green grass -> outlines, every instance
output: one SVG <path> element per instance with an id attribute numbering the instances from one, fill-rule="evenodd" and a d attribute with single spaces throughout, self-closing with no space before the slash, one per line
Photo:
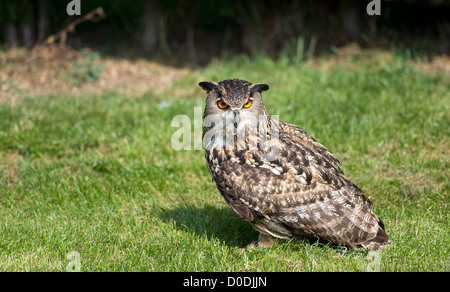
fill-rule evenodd
<path id="1" fill-rule="evenodd" d="M 450 87 L 448 74 L 420 72 L 401 59 L 386 62 L 377 60 L 324 70 L 312 65 L 292 64 L 284 59 L 273 61 L 261 57 L 253 60 L 238 58 L 223 63 L 218 61 L 183 78 L 159 96 L 150 92 L 142 96 L 127 96 L 115 91 L 83 96 L 59 95 L 21 98 L 12 105 L 5 101 L 0 104 L 0 271 L 65 271 L 72 261 L 66 257 L 71 250 L 80 253 L 81 271 L 368 271 L 369 259 L 362 253 L 341 253 L 327 246 L 281 241 L 268 249 L 253 249 L 244 247 L 257 238 L 257 233 L 229 209 L 212 182 L 204 161 L 203 151 L 173 150 L 170 143 L 176 128 L 171 127 L 171 119 L 179 113 L 194 117 L 194 107 L 203 105 L 205 96 L 196 83 L 205 80 L 221 80 L 232 77 L 269 84 L 272 88 L 263 95 L 268 111 L 282 120 L 297 124 L 325 145 L 341 160 L 343 170 L 350 179 L 363 189 L 375 204 L 375 211 L 384 222 L 388 233 L 395 244 L 381 253 L 379 271 L 448 271 L 450 262 L 449 245 L 449 175 Z M 164 101 L 168 107 L 157 107 Z"/>

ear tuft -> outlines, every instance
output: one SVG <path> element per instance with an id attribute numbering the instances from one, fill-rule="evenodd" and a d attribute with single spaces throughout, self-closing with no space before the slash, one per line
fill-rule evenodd
<path id="1" fill-rule="evenodd" d="M 200 86 L 206 91 L 209 92 L 212 90 L 214 90 L 212 89 L 218 85 L 218 84 L 214 82 L 204 81 L 205 82 L 200 82 L 199 85 Z"/>
<path id="2" fill-rule="evenodd" d="M 250 92 L 252 95 L 254 92 L 258 92 L 267 91 L 269 88 L 270 87 L 266 84 L 256 84 L 251 87 Z"/>

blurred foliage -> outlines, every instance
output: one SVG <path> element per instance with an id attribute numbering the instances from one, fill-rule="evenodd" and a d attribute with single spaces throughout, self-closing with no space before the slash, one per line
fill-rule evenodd
<path id="1" fill-rule="evenodd" d="M 284 0 L 280 1 L 232 0 L 195 0 L 191 1 L 173 0 L 162 1 L 152 0 L 136 0 L 131 2 L 122 0 L 80 0 L 82 15 L 100 6 L 104 9 L 108 18 L 100 22 L 86 22 L 76 28 L 76 36 L 69 40 L 72 46 L 89 45 L 108 51 L 118 47 L 124 47 L 138 50 L 142 49 L 142 38 L 149 35 L 154 38 L 157 44 L 152 52 L 159 52 L 166 56 L 177 54 L 202 62 L 204 57 L 219 56 L 224 53 L 249 53 L 262 52 L 273 57 L 283 53 L 288 53 L 294 58 L 301 59 L 305 57 L 300 55 L 325 51 L 356 41 L 362 46 L 398 44 L 420 51 L 435 53 L 447 53 L 449 49 L 450 24 L 448 17 L 450 13 L 450 2 L 443 0 L 401 0 L 381 1 L 382 16 L 367 16 L 366 7 L 370 1 L 334 0 Z M 46 36 L 57 32 L 74 20 L 77 16 L 68 16 L 65 9 L 70 0 L 10 0 L 0 2 L 0 43 L 7 47 L 8 35 L 7 25 L 41 21 L 41 13 L 44 9 L 47 13 L 45 31 Z M 41 29 L 36 23 L 35 30 Z M 145 24 L 145 20 L 150 20 L 150 24 Z"/>
<path id="2" fill-rule="evenodd" d="M 95 61 L 100 60 L 100 53 L 90 53 L 86 60 L 81 59 L 81 61 L 77 60 L 73 61 L 70 72 L 70 77 L 71 81 L 74 85 L 78 85 L 83 83 L 96 81 L 100 75 L 104 68 L 103 64 Z"/>

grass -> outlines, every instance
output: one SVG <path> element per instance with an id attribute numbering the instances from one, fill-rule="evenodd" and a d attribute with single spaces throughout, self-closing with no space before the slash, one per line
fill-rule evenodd
<path id="1" fill-rule="evenodd" d="M 382 252 L 377 269 L 383 271 L 449 271 L 449 169 L 450 89 L 448 73 L 424 73 L 400 58 L 387 60 L 367 57 L 362 60 L 350 60 L 327 68 L 327 59 L 308 64 L 293 64 L 286 59 L 274 61 L 261 57 L 252 60 L 242 57 L 223 62 L 217 61 L 178 80 L 162 93 L 147 92 L 143 95 L 125 96 L 119 91 L 108 91 L 97 94 L 75 95 L 60 94 L 21 98 L 10 104 L 5 100 L 0 105 L 0 271 L 65 271 L 71 264 L 70 251 L 78 252 L 82 271 L 367 271 L 371 260 L 362 253 L 341 253 L 327 246 L 281 241 L 268 249 L 253 249 L 244 247 L 257 238 L 257 233 L 226 206 L 210 177 L 204 161 L 203 151 L 193 150 L 173 151 L 170 142 L 175 129 L 170 126 L 174 115 L 184 114 L 193 119 L 195 106 L 203 106 L 204 94 L 196 83 L 205 80 L 221 80 L 232 77 L 267 83 L 272 87 L 264 96 L 268 111 L 284 120 L 300 126 L 329 148 L 340 159 L 346 176 L 363 189 L 375 204 L 375 211 L 384 222 L 388 233 L 395 244 Z"/>

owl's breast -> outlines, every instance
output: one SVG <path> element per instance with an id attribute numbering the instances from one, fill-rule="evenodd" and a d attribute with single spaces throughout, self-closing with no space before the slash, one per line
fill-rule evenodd
<path id="1" fill-rule="evenodd" d="M 226 146 L 215 143 L 204 151 L 208 169 L 223 196 L 225 191 L 228 193 L 234 193 L 238 185 L 242 186 L 243 180 L 244 180 L 243 176 L 245 169 L 249 167 L 248 161 L 246 157 L 246 151 L 241 150 L 231 149 Z"/>

